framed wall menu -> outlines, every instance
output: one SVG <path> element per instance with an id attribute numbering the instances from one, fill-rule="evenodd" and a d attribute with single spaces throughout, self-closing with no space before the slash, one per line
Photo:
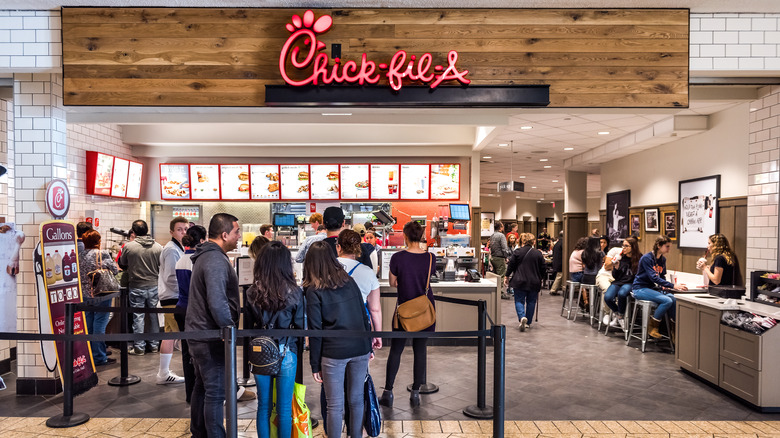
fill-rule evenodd
<path id="1" fill-rule="evenodd" d="M 192 194 L 191 199 L 206 200 L 220 200 L 220 176 L 218 164 L 190 164 L 190 178 L 192 189 Z"/>
<path id="2" fill-rule="evenodd" d="M 399 164 L 372 164 L 370 167 L 370 199 L 400 199 L 399 185 L 400 177 Z"/>
<path id="3" fill-rule="evenodd" d="M 175 200 L 190 199 L 189 164 L 160 164 L 161 199 L 166 200 Z"/>
<path id="4" fill-rule="evenodd" d="M 118 157 L 114 159 L 114 164 L 112 176 L 111 196 L 118 197 L 126 197 L 127 189 L 129 165 L 129 161 Z"/>
<path id="5" fill-rule="evenodd" d="M 340 185 L 341 199 L 364 200 L 369 199 L 369 164 L 349 164 L 340 166 Z"/>
<path id="6" fill-rule="evenodd" d="M 280 165 L 281 199 L 309 199 L 310 184 L 309 173 L 309 166 L 305 164 L 297 164 L 293 165 Z"/>
<path id="7" fill-rule="evenodd" d="M 429 199 L 430 166 L 426 164 L 421 165 L 417 164 L 401 164 L 401 199 Z"/>
<path id="8" fill-rule="evenodd" d="M 249 165 L 243 164 L 229 164 L 220 166 L 221 198 L 231 200 L 250 200 L 250 184 Z"/>
<path id="9" fill-rule="evenodd" d="M 311 199 L 323 200 L 328 199 L 340 199 L 339 178 L 339 164 L 327 164 L 325 165 L 310 165 L 311 189 Z"/>
<path id="10" fill-rule="evenodd" d="M 460 169 L 458 164 L 431 164 L 430 168 L 431 194 L 431 199 L 443 200 L 448 199 L 456 200 L 460 198 L 459 194 L 460 182 Z"/>
<path id="11" fill-rule="evenodd" d="M 130 161 L 129 163 L 128 176 L 127 188 L 126 197 L 131 198 L 139 199 L 140 197 L 142 179 L 143 173 L 143 169 L 144 165 L 142 163 Z"/>
<path id="12" fill-rule="evenodd" d="M 114 161 L 114 157 L 109 155 L 93 151 L 87 151 L 87 185 L 86 189 L 88 194 L 96 195 L 111 196 L 112 176 Z"/>
<path id="13" fill-rule="evenodd" d="M 280 199 L 279 165 L 275 164 L 269 165 L 260 164 L 260 165 L 250 165 L 251 195 L 251 199 L 256 200 L 276 200 Z"/>

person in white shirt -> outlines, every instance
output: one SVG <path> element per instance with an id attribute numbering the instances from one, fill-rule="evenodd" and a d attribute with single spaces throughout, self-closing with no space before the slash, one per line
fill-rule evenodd
<path id="1" fill-rule="evenodd" d="M 179 291 L 176 273 L 176 264 L 184 253 L 184 248 L 181 242 L 189 226 L 189 220 L 180 216 L 170 220 L 170 232 L 172 239 L 164 246 L 160 255 L 160 264 L 158 282 L 159 299 L 161 307 L 168 309 L 174 309 L 178 301 Z M 162 340 L 160 347 L 160 362 L 157 377 L 157 384 L 171 384 L 184 383 L 185 379 L 175 374 L 169 369 L 174 347 L 174 340 Z M 165 332 L 179 332 L 179 327 L 173 313 L 164 313 L 164 320 Z"/>
<path id="2" fill-rule="evenodd" d="M 361 239 L 359 234 L 355 230 L 345 229 L 339 233 L 336 245 L 338 256 L 338 260 L 349 274 L 356 282 L 361 292 L 362 296 L 370 317 L 372 329 L 376 331 L 382 331 L 382 316 L 380 302 L 380 287 L 377 278 L 372 269 L 356 260 L 357 257 L 361 250 Z M 381 338 L 376 338 L 372 348 L 379 349 L 382 345 Z"/>
<path id="3" fill-rule="evenodd" d="M 320 232 L 319 228 L 323 223 L 323 216 L 319 213 L 314 213 L 309 217 L 309 222 L 312 228 L 316 233 L 312 236 L 307 237 L 301 246 L 295 258 L 295 262 L 299 263 L 303 263 L 307 252 L 310 245 L 317 241 L 323 240 L 326 236 L 326 232 Z"/>

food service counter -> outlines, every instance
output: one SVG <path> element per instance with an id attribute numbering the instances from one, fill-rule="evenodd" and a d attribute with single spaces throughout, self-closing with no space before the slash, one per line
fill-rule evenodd
<path id="1" fill-rule="evenodd" d="M 495 324 L 501 324 L 500 300 L 500 290 L 496 281 L 497 276 L 488 272 L 488 278 L 483 278 L 478 282 L 454 281 L 430 283 L 435 296 L 443 296 L 471 300 L 485 300 L 488 314 Z M 470 331 L 478 329 L 478 320 L 477 307 L 439 301 L 435 303 L 436 310 L 436 331 Z M 396 297 L 382 297 L 381 301 L 383 321 L 383 331 L 392 331 L 392 319 L 396 303 Z M 396 288 L 390 287 L 387 280 L 380 280 L 380 293 L 396 293 Z M 489 319 L 486 323 L 489 330 L 490 323 Z"/>
<path id="2" fill-rule="evenodd" d="M 759 335 L 720 323 L 722 313 L 733 308 L 724 304 L 725 298 L 704 294 L 675 294 L 677 301 L 676 349 L 675 353 L 676 363 L 683 369 L 719 387 L 765 412 L 780 412 L 780 337 L 780 329 L 774 327 Z M 780 318 L 780 312 L 777 307 L 737 299 L 739 310 L 773 318 Z"/>

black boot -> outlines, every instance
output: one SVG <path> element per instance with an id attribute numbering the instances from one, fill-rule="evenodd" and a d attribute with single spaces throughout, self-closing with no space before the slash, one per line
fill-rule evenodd
<path id="1" fill-rule="evenodd" d="M 418 407 L 420 404 L 420 398 L 419 389 L 417 390 L 412 390 L 411 392 L 410 399 L 410 403 L 411 407 Z"/>
<path id="2" fill-rule="evenodd" d="M 393 395 L 392 390 L 384 390 L 382 395 L 379 400 L 379 404 L 384 406 L 391 407 L 393 406 L 393 399 L 394 399 Z"/>

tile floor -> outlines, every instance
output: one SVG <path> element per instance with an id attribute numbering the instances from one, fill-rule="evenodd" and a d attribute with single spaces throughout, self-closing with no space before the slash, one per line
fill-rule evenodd
<path id="1" fill-rule="evenodd" d="M 627 348 L 621 336 L 613 334 L 607 337 L 593 329 L 581 318 L 576 323 L 560 317 L 560 297 L 544 293 L 540 300 L 540 318 L 527 333 L 519 333 L 512 301 L 502 301 L 504 322 L 508 328 L 506 367 L 506 403 L 505 418 L 519 423 L 545 425 L 528 433 L 580 434 L 669 433 L 662 427 L 665 421 L 780 421 L 780 414 L 763 414 L 682 372 L 674 365 L 674 356 L 660 346 L 650 345 L 644 355 L 639 351 L 637 341 Z M 471 420 L 462 414 L 463 407 L 476 404 L 476 347 L 429 347 L 428 380 L 440 386 L 440 392 L 423 396 L 420 408 L 409 408 L 404 387 L 411 382 L 412 351 L 406 351 L 396 383 L 396 399 L 394 409 L 383 408 L 384 418 L 390 423 L 438 420 L 443 433 L 451 433 L 443 429 L 445 422 Z M 75 411 L 89 414 L 94 419 L 127 423 L 142 419 L 185 419 L 189 417 L 189 407 L 184 401 L 184 385 L 166 386 L 156 385 L 154 379 L 158 364 L 158 355 L 149 354 L 141 357 L 130 356 L 130 372 L 143 378 L 140 384 L 121 388 L 107 386 L 105 381 L 119 374 L 118 364 L 99 369 L 100 385 L 74 400 Z M 15 396 L 15 375 L 3 375 L 9 390 L 0 391 L 0 417 L 49 417 L 62 412 L 62 396 Z M 378 390 L 384 385 L 385 361 L 389 347 L 379 351 L 370 371 Z M 319 417 L 319 385 L 315 385 L 306 371 L 307 403 L 315 417 Z M 239 403 L 239 417 L 248 428 L 255 416 L 256 401 Z M 685 426 L 680 433 L 729 434 L 739 431 L 730 427 L 689 429 Z M 488 349 L 487 402 L 492 403 L 492 349 Z M 648 421 L 661 425 L 659 429 L 653 426 L 622 430 L 609 426 Z M 180 370 L 180 354 L 174 356 L 173 370 Z M 522 427 L 514 433 L 527 433 Z M 766 433 L 780 433 L 767 428 Z"/>

